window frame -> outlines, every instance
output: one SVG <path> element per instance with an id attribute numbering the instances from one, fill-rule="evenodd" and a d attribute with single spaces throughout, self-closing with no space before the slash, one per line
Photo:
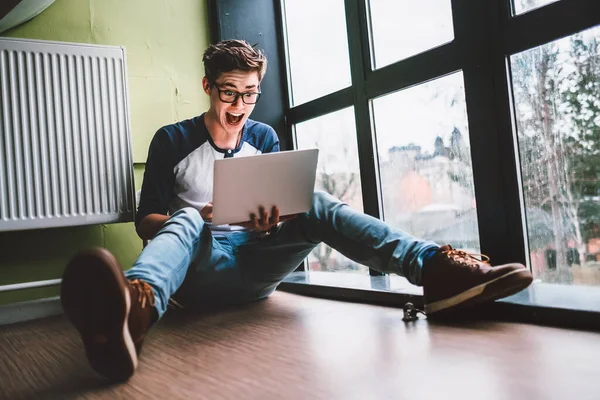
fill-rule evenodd
<path id="1" fill-rule="evenodd" d="M 454 35 L 453 41 L 378 69 L 373 69 L 369 27 L 368 0 L 344 0 L 352 83 L 349 87 L 291 108 L 288 95 L 290 90 L 283 0 L 257 0 L 240 12 L 241 4 L 233 0 L 209 0 L 209 9 L 221 9 L 213 19 L 221 29 L 213 30 L 213 41 L 231 37 L 257 37 L 258 21 L 262 30 L 274 28 L 278 44 L 268 60 L 279 66 L 277 79 L 281 84 L 275 94 L 283 93 L 283 117 L 285 129 L 279 132 L 285 149 L 295 148 L 295 124 L 349 107 L 354 106 L 364 210 L 368 214 L 380 219 L 382 212 L 372 108 L 373 98 L 416 85 L 462 70 L 464 81 L 481 248 L 495 263 L 518 262 L 526 264 L 529 258 L 515 123 L 511 83 L 510 56 L 579 32 L 600 24 L 600 3 L 596 0 L 562 0 L 513 16 L 511 0 L 492 0 L 474 2 L 470 0 L 451 0 Z M 539 321 L 541 315 L 544 323 L 582 325 L 598 327 L 598 313 L 578 310 L 505 303 L 501 301 L 491 306 L 498 318 L 508 314 L 526 321 Z M 337 298 L 347 298 L 355 289 L 322 289 L 308 280 L 304 283 L 285 282 L 280 286 L 286 290 Z M 409 299 L 404 295 L 389 292 L 376 295 L 376 302 L 381 302 L 381 295 L 389 300 L 389 304 L 402 305 Z M 262 16 L 265 7 L 275 10 L 275 20 Z M 234 25 L 232 21 L 247 21 L 250 14 L 253 25 Z M 363 290 L 356 299 L 368 299 Z M 376 280 L 378 272 L 370 271 Z M 223 32 L 226 27 L 235 31 Z"/>
<path id="2" fill-rule="evenodd" d="M 363 201 L 366 213 L 378 218 L 382 215 L 378 173 L 374 151 L 371 99 L 432 80 L 459 70 L 463 70 L 475 185 L 475 193 L 482 251 L 498 263 L 527 261 L 526 230 L 524 220 L 520 171 L 516 149 L 510 80 L 509 57 L 513 54 L 538 46 L 600 24 L 600 5 L 592 0 L 562 0 L 512 17 L 512 0 L 498 0 L 474 3 L 467 0 L 451 0 L 455 40 L 379 69 L 372 69 L 368 7 L 367 0 L 345 0 L 352 82 L 352 86 L 296 107 L 287 108 L 286 121 L 288 126 L 354 105 L 358 135 Z M 498 152 L 490 154 L 487 148 L 498 148 Z M 513 232 L 523 232 L 522 238 Z"/>
<path id="3" fill-rule="evenodd" d="M 501 0 L 474 3 L 467 0 L 451 0 L 455 39 L 450 42 L 378 69 L 373 69 L 368 0 L 345 0 L 352 83 L 350 87 L 287 110 L 286 121 L 291 130 L 298 123 L 354 105 L 359 153 L 363 199 L 366 213 L 380 219 L 382 215 L 377 159 L 375 152 L 372 99 L 462 70 L 464 78 L 477 210 L 482 251 L 498 263 L 513 262 L 528 264 L 528 241 L 516 134 L 510 71 L 510 56 L 515 54 L 576 33 L 600 24 L 600 6 L 592 0 L 562 0 L 513 16 L 511 0 Z M 488 148 L 496 148 L 498 152 L 488 153 Z M 495 307 L 504 313 L 507 306 Z M 323 293 L 323 288 L 315 289 L 315 293 Z M 380 275 L 375 270 L 370 275 Z"/>

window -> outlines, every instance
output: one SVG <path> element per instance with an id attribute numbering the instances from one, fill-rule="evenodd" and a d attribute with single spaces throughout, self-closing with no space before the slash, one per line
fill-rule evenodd
<path id="1" fill-rule="evenodd" d="M 480 252 L 477 218 L 476 213 L 463 78 L 460 72 L 424 84 L 375 99 L 373 104 L 385 220 L 392 225 L 419 237 L 476 253 Z"/>
<path id="2" fill-rule="evenodd" d="M 511 56 L 514 98 L 525 202 L 531 266 L 535 277 L 545 282 L 567 284 L 600 286 L 600 29 L 599 27 Z"/>
<path id="3" fill-rule="evenodd" d="M 369 0 L 369 7 L 370 11 L 373 61 L 373 68 L 380 68 L 451 41 L 454 39 L 451 4 L 451 0 L 397 0 L 393 1 L 385 0 Z"/>
<path id="4" fill-rule="evenodd" d="M 298 105 L 344 88 L 351 85 L 349 54 L 344 6 L 344 0 L 283 0 L 284 15 L 287 32 L 288 68 L 290 79 L 291 93 L 290 100 L 293 105 Z"/>
<path id="5" fill-rule="evenodd" d="M 557 309 L 600 312 L 600 306 L 591 306 L 600 295 L 600 130 L 600 15 L 597 0 L 502 0 L 472 1 L 428 0 L 337 0 L 320 4 L 284 0 L 284 24 L 288 30 L 287 50 L 292 104 L 284 116 L 291 131 L 296 130 L 297 148 L 310 147 L 320 140 L 321 150 L 335 148 L 344 142 L 351 146 L 352 164 L 345 173 L 360 173 L 361 181 L 357 183 L 364 211 L 416 236 L 490 257 L 493 265 L 511 262 L 526 262 L 536 278 L 533 287 L 500 303 L 523 308 L 535 320 L 541 313 L 533 305 L 549 310 L 548 322 Z M 367 276 L 363 274 L 322 274 L 314 268 L 304 278 L 293 276 L 315 286 L 304 292 L 323 293 L 323 285 L 369 290 L 369 295 L 357 294 L 356 298 L 382 299 L 380 291 L 392 297 L 420 293 L 404 280 L 389 276 Z M 319 162 L 330 169 L 339 162 L 340 154 L 334 151 Z M 397 297 L 399 305 L 411 299 Z"/>
<path id="6" fill-rule="evenodd" d="M 296 125 L 296 140 L 298 149 L 319 148 L 319 157 L 315 187 L 319 190 L 324 190 L 358 210 L 363 211 L 361 184 L 359 169 L 354 110 L 350 107 Z M 354 262 L 345 257 L 325 244 L 320 244 L 311 254 L 308 259 L 308 266 L 310 271 L 337 271 L 367 273 L 368 268 Z"/>
<path id="7" fill-rule="evenodd" d="M 519 14 L 527 12 L 554 2 L 558 1 L 560 0 L 513 0 L 514 13 Z"/>

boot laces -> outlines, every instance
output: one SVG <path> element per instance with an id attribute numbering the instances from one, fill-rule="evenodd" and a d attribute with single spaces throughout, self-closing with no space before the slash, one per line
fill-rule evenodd
<path id="1" fill-rule="evenodd" d="M 489 265 L 490 258 L 484 254 L 474 253 L 470 253 L 460 250 L 454 249 L 451 249 L 441 252 L 456 262 L 463 265 L 473 267 L 477 267 L 481 264 L 485 264 Z"/>
<path id="2" fill-rule="evenodd" d="M 139 279 L 135 279 L 130 281 L 131 286 L 137 291 L 138 295 L 137 301 L 141 304 L 141 308 L 145 308 L 146 304 L 148 304 L 153 307 L 155 306 L 155 302 L 154 293 L 152 287 L 146 282 Z"/>

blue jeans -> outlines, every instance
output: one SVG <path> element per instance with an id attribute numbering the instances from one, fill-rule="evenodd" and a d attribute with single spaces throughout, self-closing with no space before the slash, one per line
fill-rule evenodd
<path id="1" fill-rule="evenodd" d="M 421 269 L 425 258 L 438 248 L 437 244 L 417 239 L 386 224 L 382 221 L 357 211 L 324 192 L 315 192 L 311 211 L 281 224 L 268 236 L 248 231 L 220 233 L 211 231 L 194 208 L 185 208 L 175 212 L 144 250 L 131 269 L 125 273 L 128 279 L 141 279 L 153 286 L 159 318 L 163 315 L 172 296 L 182 305 L 191 307 L 212 304 L 228 304 L 252 301 L 266 297 L 274 291 L 280 282 L 298 266 L 319 243 L 324 242 L 354 261 L 381 272 L 403 275 L 413 284 L 419 285 L 421 280 Z"/>

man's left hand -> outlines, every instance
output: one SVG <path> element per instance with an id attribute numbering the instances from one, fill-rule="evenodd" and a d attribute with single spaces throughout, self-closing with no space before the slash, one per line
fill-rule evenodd
<path id="1" fill-rule="evenodd" d="M 250 215 L 250 221 L 242 223 L 234 224 L 232 225 L 238 225 L 248 229 L 253 230 L 257 232 L 263 232 L 268 231 L 274 227 L 280 222 L 292 219 L 296 217 L 296 215 L 292 215 L 288 216 L 280 217 L 279 210 L 278 206 L 273 206 L 271 211 L 271 215 L 267 212 L 265 208 L 261 206 L 259 209 L 258 215 L 254 213 Z"/>

